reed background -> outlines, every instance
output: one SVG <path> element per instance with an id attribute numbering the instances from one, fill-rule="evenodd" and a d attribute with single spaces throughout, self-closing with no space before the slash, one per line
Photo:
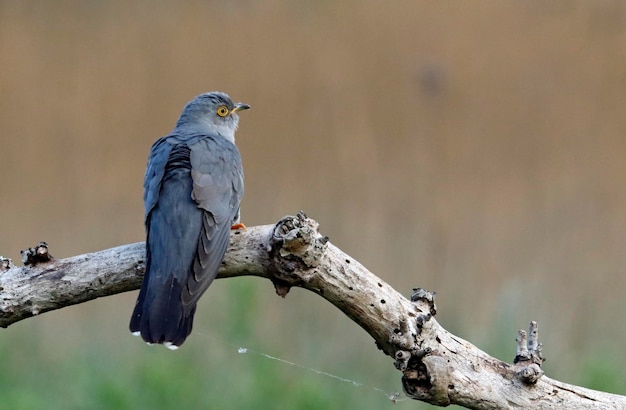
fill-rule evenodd
<path id="1" fill-rule="evenodd" d="M 516 330 L 537 319 L 550 377 L 626 395 L 625 321 L 626 257 L 626 3 L 615 1 L 436 2 L 353 0 L 340 2 L 238 1 L 226 2 L 0 1 L 0 254 L 19 259 L 19 250 L 45 239 L 55 257 L 64 257 L 143 240 L 142 179 L 149 147 L 156 138 L 169 132 L 185 102 L 203 91 L 222 90 L 254 107 L 242 115 L 237 137 L 247 176 L 242 218 L 247 225 L 268 224 L 303 208 L 333 242 L 406 295 L 416 286 L 438 291 L 439 320 L 446 328 L 507 362 L 514 357 Z M 243 278 L 216 281 L 199 305 L 194 334 L 179 352 L 147 347 L 128 333 L 127 326 L 136 292 L 110 297 L 29 319 L 0 332 L 0 407 L 16 409 L 61 408 L 388 408 L 392 403 L 379 391 L 346 383 L 254 354 L 237 354 L 238 345 L 393 392 L 399 390 L 399 374 L 364 332 L 321 298 L 296 288 L 282 301 L 267 280 Z M 398 408 L 426 408 L 430 406 L 404 401 Z"/>

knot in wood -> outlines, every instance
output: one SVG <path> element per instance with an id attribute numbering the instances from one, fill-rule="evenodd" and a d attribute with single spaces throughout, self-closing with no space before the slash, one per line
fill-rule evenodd
<path id="1" fill-rule="evenodd" d="M 399 351 L 414 351 L 416 347 L 416 336 L 419 332 L 419 329 L 414 329 L 416 328 L 411 326 L 408 320 L 403 318 L 399 322 L 397 327 L 393 329 L 390 333 L 389 339 L 389 343 L 395 347 Z"/>
<path id="2" fill-rule="evenodd" d="M 275 272 L 270 278 L 274 285 L 277 293 L 280 297 L 285 297 L 291 287 L 307 282 L 315 275 L 316 269 L 321 263 L 325 252 L 328 246 L 328 238 L 319 234 L 318 230 L 319 224 L 314 220 L 307 217 L 301 210 L 296 216 L 285 216 L 275 226 L 269 242 L 269 253 Z"/>
<path id="3" fill-rule="evenodd" d="M 436 293 L 422 288 L 414 288 L 411 297 L 411 301 L 416 307 L 420 312 L 429 312 L 431 316 L 435 316 L 437 311 L 435 303 L 435 299 Z M 431 318 L 429 317 L 427 320 Z"/>
<path id="4" fill-rule="evenodd" d="M 404 350 L 397 350 L 394 356 L 395 360 L 394 365 L 397 369 L 401 371 L 407 375 L 407 371 L 411 377 L 416 375 L 424 370 L 422 360 L 423 358 L 432 353 L 432 349 L 430 348 L 410 351 Z"/>
<path id="5" fill-rule="evenodd" d="M 142 274 L 146 274 L 145 273 L 146 266 L 144 261 L 143 260 L 139 260 L 134 267 L 135 272 Z"/>
<path id="6" fill-rule="evenodd" d="M 516 372 L 517 377 L 525 384 L 536 384 L 541 377 L 542 377 L 544 373 L 540 366 L 535 363 L 531 363 L 530 365 L 524 366 Z"/>
<path id="7" fill-rule="evenodd" d="M 398 370 L 403 371 L 403 372 L 407 370 L 409 360 L 411 356 L 410 352 L 402 350 L 398 350 L 395 354 L 395 360 L 394 365 Z"/>
<path id="8" fill-rule="evenodd" d="M 448 364 L 446 360 L 436 355 L 431 355 L 432 349 L 424 349 L 413 355 L 409 362 L 409 369 L 405 371 L 402 380 L 403 388 L 408 397 L 440 406 L 446 406 L 451 404 L 449 392 L 455 388 L 451 381 Z"/>
<path id="9" fill-rule="evenodd" d="M 430 320 L 436 313 L 436 306 L 434 301 L 435 297 L 435 293 L 421 288 L 414 288 L 411 296 L 411 300 L 417 312 L 415 320 L 417 327 L 418 334 L 420 334 L 424 324 Z"/>
<path id="10" fill-rule="evenodd" d="M 271 247 L 270 252 L 276 261 L 281 258 L 280 264 L 286 272 L 292 272 L 298 269 L 307 269 L 314 268 L 320 265 L 323 256 L 327 248 L 328 238 L 319 234 L 318 230 L 319 224 L 314 220 L 309 218 L 301 211 L 295 216 L 287 216 L 281 219 L 277 224 L 274 229 L 270 243 Z"/>

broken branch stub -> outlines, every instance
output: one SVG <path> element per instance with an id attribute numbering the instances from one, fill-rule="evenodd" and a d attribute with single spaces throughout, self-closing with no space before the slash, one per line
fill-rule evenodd
<path id="1" fill-rule="evenodd" d="M 12 262 L 12 259 L 1 256 L 0 257 L 0 273 L 7 271 L 15 267 Z"/>
<path id="2" fill-rule="evenodd" d="M 52 256 L 49 252 L 48 244 L 42 241 L 35 246 L 21 251 L 21 255 L 22 263 L 26 266 L 32 266 L 50 261 L 54 258 Z"/>
<path id="3" fill-rule="evenodd" d="M 328 243 L 328 238 L 319 234 L 318 230 L 319 224 L 306 216 L 301 210 L 296 216 L 286 216 L 277 223 L 273 231 L 269 246 L 270 257 L 276 272 L 268 277 L 274 285 L 277 295 L 285 297 L 292 286 L 301 286 L 310 279 L 312 270 L 320 264 Z"/>

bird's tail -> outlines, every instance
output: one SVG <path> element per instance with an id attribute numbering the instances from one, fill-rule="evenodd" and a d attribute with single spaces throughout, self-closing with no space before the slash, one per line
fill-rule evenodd
<path id="1" fill-rule="evenodd" d="M 178 297 L 173 297 L 180 294 L 180 284 L 176 283 L 175 279 L 171 279 L 169 286 L 163 286 L 158 289 L 169 289 L 169 295 L 157 295 L 144 283 L 141 290 L 130 321 L 130 330 L 134 335 L 141 336 L 148 344 L 163 344 L 171 349 L 176 349 L 182 344 L 192 331 L 193 320 L 196 308 L 184 309 Z"/>
<path id="2" fill-rule="evenodd" d="M 130 330 L 133 334 L 141 336 L 149 344 L 163 344 L 172 349 L 181 346 L 192 330 L 193 320 L 196 307 L 195 303 L 184 304 L 181 297 L 183 287 L 192 267 L 194 250 L 193 246 L 182 246 L 189 241 L 181 240 L 169 242 L 165 238 L 172 237 L 182 238 L 180 235 L 174 235 L 166 229 L 170 226 L 155 218 L 160 218 L 163 213 L 158 211 L 153 214 L 153 222 L 147 238 L 146 261 L 146 271 L 142 285 L 130 322 Z"/>

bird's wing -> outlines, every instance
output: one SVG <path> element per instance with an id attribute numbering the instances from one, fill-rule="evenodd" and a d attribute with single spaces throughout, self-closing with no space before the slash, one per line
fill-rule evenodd
<path id="1" fill-rule="evenodd" d="M 190 151 L 191 175 L 193 182 L 192 197 L 202 211 L 202 223 L 196 256 L 193 263 L 192 272 L 187 281 L 187 285 L 182 294 L 183 306 L 193 307 L 202 294 L 214 279 L 220 266 L 229 241 L 230 227 L 233 221 L 238 215 L 240 202 L 243 195 L 243 171 L 239 151 L 234 144 L 221 137 L 209 137 L 200 139 L 189 145 Z"/>
<path id="2" fill-rule="evenodd" d="M 195 255 L 201 228 L 202 212 L 191 198 L 193 187 L 191 177 L 190 150 L 177 134 L 172 134 L 157 141 L 152 147 L 144 182 L 144 194 L 146 214 L 146 273 L 129 326 L 132 332 L 140 332 L 145 341 L 152 343 L 160 343 L 167 341 L 181 343 L 188 334 L 191 327 L 192 308 L 187 310 L 181 306 L 180 297 L 187 282 Z"/>
<path id="3" fill-rule="evenodd" d="M 144 182 L 144 194 L 145 216 L 146 222 L 151 211 L 158 202 L 166 166 L 173 146 L 167 142 L 167 136 L 159 139 L 152 145 L 148 161 Z"/>

